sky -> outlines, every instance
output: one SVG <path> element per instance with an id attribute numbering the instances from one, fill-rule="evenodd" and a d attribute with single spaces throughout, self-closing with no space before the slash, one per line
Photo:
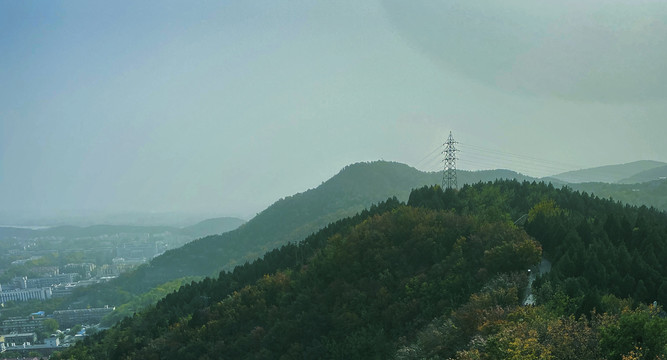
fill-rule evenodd
<path id="1" fill-rule="evenodd" d="M 252 217 L 278 199 L 318 186 L 350 163 L 379 160 L 399 161 L 431 172 L 441 168 L 439 152 L 450 131 L 459 143 L 459 169 L 507 168 L 538 177 L 576 169 L 648 159 L 667 162 L 667 2 L 643 0 L 546 0 L 468 1 L 386 0 L 317 2 L 313 1 L 8 1 L 0 1 L 0 223 L 27 223 L 70 216 L 133 213 Z"/>

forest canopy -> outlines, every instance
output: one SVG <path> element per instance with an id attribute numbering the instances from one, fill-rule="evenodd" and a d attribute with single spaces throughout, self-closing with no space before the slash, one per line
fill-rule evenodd
<path id="1" fill-rule="evenodd" d="M 290 243 L 232 271 L 186 285 L 151 307 L 59 354 L 55 358 L 180 358 L 271 358 L 530 359 L 588 358 L 592 359 L 653 358 L 666 355 L 667 323 L 661 306 L 667 299 L 666 270 L 659 260 L 667 255 L 667 218 L 664 213 L 644 207 L 634 207 L 541 183 L 499 181 L 465 186 L 459 190 L 424 187 L 413 191 L 405 205 L 392 198 L 355 216 L 333 223 L 297 244 Z M 539 273 L 541 261 L 552 263 L 551 271 Z M 535 305 L 523 305 L 528 294 L 535 297 Z"/>

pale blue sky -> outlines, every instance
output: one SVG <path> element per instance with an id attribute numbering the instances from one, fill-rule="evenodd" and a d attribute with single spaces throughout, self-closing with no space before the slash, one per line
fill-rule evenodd
<path id="1" fill-rule="evenodd" d="M 647 159 L 666 161 L 667 60 L 667 4 L 657 1 L 592 1 L 582 5 L 573 1 L 535 1 L 481 2 L 470 5 L 468 1 L 346 1 L 324 2 L 302 1 L 4 1 L 0 3 L 0 220 L 93 212 L 184 212 L 249 217 L 280 198 L 315 187 L 352 162 L 382 159 L 399 161 L 430 171 L 440 166 L 427 155 L 443 141 L 451 130 L 461 143 L 549 160 L 546 167 L 518 157 L 480 159 L 461 153 L 461 168 L 510 168 L 538 177 L 572 169 Z"/>

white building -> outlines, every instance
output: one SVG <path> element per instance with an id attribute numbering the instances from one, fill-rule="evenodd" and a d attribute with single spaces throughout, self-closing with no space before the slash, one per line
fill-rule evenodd
<path id="1" fill-rule="evenodd" d="M 42 300 L 50 299 L 52 296 L 52 289 L 49 287 L 43 287 L 45 288 L 27 289 L 20 289 L 5 291 L 0 291 L 0 303 L 11 301 L 27 301 L 35 299 Z"/>

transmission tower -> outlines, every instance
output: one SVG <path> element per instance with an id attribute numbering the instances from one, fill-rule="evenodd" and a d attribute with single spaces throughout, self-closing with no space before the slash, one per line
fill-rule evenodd
<path id="1" fill-rule="evenodd" d="M 458 189 L 457 183 L 456 162 L 456 154 L 457 150 L 455 146 L 456 142 L 453 138 L 451 131 L 448 138 L 444 145 L 445 147 L 442 153 L 445 155 L 444 161 L 444 165 L 443 178 L 442 185 L 443 189 L 451 188 Z"/>

